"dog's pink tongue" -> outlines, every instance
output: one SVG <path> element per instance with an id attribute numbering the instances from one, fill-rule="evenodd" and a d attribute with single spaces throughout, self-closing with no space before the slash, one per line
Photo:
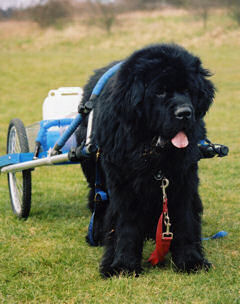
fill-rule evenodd
<path id="1" fill-rule="evenodd" d="M 188 146 L 189 142 L 187 137 L 185 133 L 181 131 L 173 138 L 172 139 L 171 141 L 174 146 L 178 148 L 184 148 Z"/>

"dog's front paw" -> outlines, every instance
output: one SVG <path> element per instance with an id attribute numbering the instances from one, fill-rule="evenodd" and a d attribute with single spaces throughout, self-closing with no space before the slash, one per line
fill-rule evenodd
<path id="1" fill-rule="evenodd" d="M 114 269 L 110 266 L 112 265 L 106 264 L 101 264 L 100 267 L 99 271 L 100 271 L 101 276 L 104 278 L 108 278 L 116 274 Z"/>
<path id="2" fill-rule="evenodd" d="M 177 271 L 181 271 L 190 273 L 192 272 L 196 272 L 199 270 L 203 269 L 207 271 L 210 269 L 212 264 L 207 260 L 203 257 L 203 255 L 196 250 L 194 249 L 190 249 L 192 250 L 187 250 L 182 252 L 181 254 L 173 255 L 172 259 Z"/>
<path id="3" fill-rule="evenodd" d="M 116 275 L 121 275 L 119 274 L 128 275 L 134 275 L 137 277 L 138 277 L 142 270 L 141 265 L 137 264 L 124 262 L 120 260 L 116 261 L 114 261 L 111 265 L 102 263 L 100 267 L 100 272 L 102 276 L 106 278 Z"/>

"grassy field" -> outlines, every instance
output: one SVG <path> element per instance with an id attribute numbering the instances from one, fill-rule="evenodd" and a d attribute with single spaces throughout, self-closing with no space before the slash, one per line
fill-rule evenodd
<path id="1" fill-rule="evenodd" d="M 203 230 L 204 236 L 211 235 L 220 230 L 225 230 L 230 234 L 224 239 L 205 242 L 206 255 L 214 265 L 213 269 L 208 273 L 203 272 L 193 275 L 175 273 L 169 260 L 164 268 L 151 268 L 146 261 L 154 246 L 150 241 L 145 245 L 143 264 L 144 272 L 139 278 L 123 277 L 103 280 L 98 273 L 98 267 L 103 248 L 91 248 L 84 242 L 90 215 L 86 207 L 87 185 L 79 167 L 43 168 L 35 170 L 33 174 L 33 202 L 30 216 L 27 221 L 20 221 L 13 216 L 10 205 L 6 176 L 0 175 L 0 303 L 95 303 L 198 304 L 240 304 L 240 261 L 239 252 L 240 236 L 239 232 L 240 220 L 239 204 L 240 184 L 240 146 L 239 138 L 240 122 L 239 118 L 240 108 L 240 29 L 222 12 L 212 14 L 207 27 L 204 31 L 200 20 L 196 20 L 184 11 L 165 11 L 138 13 L 120 16 L 118 22 L 110 36 L 95 27 L 87 27 L 81 23 L 70 26 L 62 31 L 50 30 L 42 31 L 33 24 L 8 22 L 0 24 L 0 155 L 5 154 L 6 139 L 8 124 L 12 118 L 20 117 L 26 126 L 42 118 L 42 103 L 49 90 L 63 86 L 83 86 L 94 69 L 110 61 L 123 58 L 135 49 L 150 43 L 163 42 L 177 42 L 199 55 L 204 63 L 214 74 L 213 79 L 218 89 L 216 99 L 206 119 L 209 136 L 214 142 L 224 143 L 230 147 L 230 155 L 226 158 L 200 161 L 201 195 L 204 203 Z"/>

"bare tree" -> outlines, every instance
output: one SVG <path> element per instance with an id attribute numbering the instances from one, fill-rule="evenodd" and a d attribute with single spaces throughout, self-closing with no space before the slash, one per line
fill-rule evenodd
<path id="1" fill-rule="evenodd" d="M 153 9 L 160 8 L 166 6 L 174 6 L 179 7 L 184 6 L 187 0 L 115 0 L 115 2 L 127 10 L 138 10 Z"/>
<path id="2" fill-rule="evenodd" d="M 90 8 L 91 14 L 90 12 L 91 19 L 95 24 L 99 24 L 101 27 L 105 29 L 108 34 L 110 34 L 112 29 L 112 26 L 116 23 L 117 17 L 117 12 L 118 14 L 117 8 L 114 2 L 108 2 L 106 3 L 100 0 L 88 0 L 88 4 Z"/>
<path id="3" fill-rule="evenodd" d="M 230 14 L 230 15 L 235 22 L 240 26 L 240 0 L 228 0 L 228 6 Z"/>
<path id="4" fill-rule="evenodd" d="M 62 27 L 71 16 L 71 4 L 70 0 L 50 0 L 43 4 L 40 3 L 39 5 L 33 7 L 26 10 L 31 19 L 37 23 L 42 27 L 44 28 L 52 26 L 57 27 Z"/>
<path id="5" fill-rule="evenodd" d="M 191 10 L 197 15 L 201 17 L 203 24 L 204 29 L 208 28 L 207 27 L 207 23 L 209 18 L 211 8 L 215 5 L 215 1 L 213 0 L 186 0 L 186 6 Z"/>

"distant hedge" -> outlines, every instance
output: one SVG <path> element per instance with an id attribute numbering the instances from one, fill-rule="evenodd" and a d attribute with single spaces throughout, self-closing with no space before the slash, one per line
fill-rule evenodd
<path id="1" fill-rule="evenodd" d="M 38 5 L 29 9 L 28 10 L 28 14 L 31 19 L 37 23 L 43 28 L 54 26 L 55 27 L 60 27 L 64 25 L 70 18 L 72 14 L 71 5 L 69 1 L 63 0 L 51 0 L 46 3 L 47 4 L 42 5 Z"/>

